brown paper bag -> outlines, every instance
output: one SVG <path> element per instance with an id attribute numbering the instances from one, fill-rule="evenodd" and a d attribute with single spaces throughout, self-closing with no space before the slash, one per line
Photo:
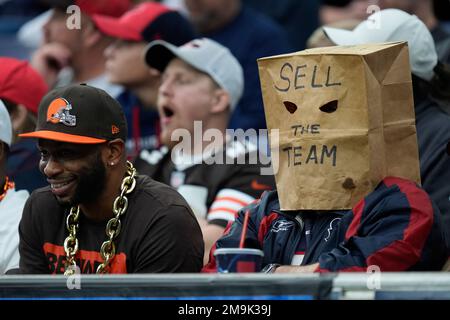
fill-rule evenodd
<path id="1" fill-rule="evenodd" d="M 260 58 L 258 62 L 267 125 L 270 130 L 279 129 L 279 142 L 271 138 L 272 153 L 278 156 L 279 161 L 275 176 L 281 208 L 285 210 L 311 209 L 316 210 L 349 209 L 372 190 L 385 176 L 397 176 L 406 178 L 420 183 L 420 179 L 411 76 L 407 44 L 403 42 L 380 44 L 318 48 L 279 56 Z"/>

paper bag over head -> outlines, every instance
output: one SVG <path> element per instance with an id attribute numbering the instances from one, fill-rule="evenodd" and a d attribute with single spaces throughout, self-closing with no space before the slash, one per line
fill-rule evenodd
<path id="1" fill-rule="evenodd" d="M 411 77 L 407 42 L 390 43 L 330 47 L 311 49 L 284 55 L 262 58 L 258 62 L 266 119 L 269 130 L 279 129 L 278 139 L 271 138 L 271 153 L 277 153 L 279 161 L 275 176 L 281 210 L 326 210 L 349 209 L 374 189 L 385 176 L 396 176 L 406 178 L 420 183 L 420 178 Z"/>

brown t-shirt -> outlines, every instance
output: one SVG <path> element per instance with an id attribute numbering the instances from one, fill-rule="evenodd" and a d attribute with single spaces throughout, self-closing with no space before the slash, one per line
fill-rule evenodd
<path id="1" fill-rule="evenodd" d="M 119 236 L 115 239 L 116 255 L 111 264 L 110 273 L 152 273 L 197 272 L 201 270 L 204 249 L 202 233 L 195 217 L 184 199 L 172 188 L 157 182 L 145 176 L 138 176 L 135 190 L 128 196 L 128 208 L 121 218 L 122 226 Z M 66 257 L 63 245 L 68 233 L 66 226 L 66 218 L 70 209 L 59 204 L 48 186 L 34 191 L 26 203 L 19 228 L 20 238 L 20 273 L 47 274 L 64 274 Z M 90 220 L 80 212 L 79 228 L 77 235 L 79 242 L 79 249 L 75 260 L 82 273 L 95 273 L 98 265 L 104 262 L 99 253 L 102 243 L 107 239 L 105 231 L 107 220 L 98 223 Z"/>

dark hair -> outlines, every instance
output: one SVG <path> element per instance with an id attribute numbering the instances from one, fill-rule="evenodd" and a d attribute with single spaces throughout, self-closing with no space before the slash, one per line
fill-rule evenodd
<path id="1" fill-rule="evenodd" d="M 432 81 L 427 81 L 413 74 L 412 75 L 412 80 L 414 103 L 416 107 L 424 102 L 428 104 L 431 100 L 434 103 L 443 111 L 450 114 L 450 66 L 440 63 L 434 68 L 435 74 L 431 80 Z M 449 143 L 447 153 L 448 151 L 450 156 L 450 141 Z"/>
<path id="2" fill-rule="evenodd" d="M 0 141 L 1 146 L 2 144 L 3 150 L 3 158 L 6 162 L 6 160 L 8 157 L 10 152 L 10 148 L 8 144 L 2 141 Z"/>
<path id="3" fill-rule="evenodd" d="M 1 98 L 1 99 L 5 106 L 9 114 L 10 114 L 17 108 L 17 104 L 10 101 L 11 100 Z"/>
<path id="4" fill-rule="evenodd" d="M 439 20 L 442 20 L 446 21 L 450 20 L 450 2 L 447 0 L 433 0 L 433 11 L 435 15 Z"/>
<path id="5" fill-rule="evenodd" d="M 8 144 L 4 143 L 4 148 L 6 156 L 8 157 L 8 156 L 10 152 L 10 146 Z"/>
<path id="6" fill-rule="evenodd" d="M 429 82 L 419 77 L 414 74 L 411 74 L 412 76 L 413 98 L 414 96 L 414 105 L 416 105 L 429 97 L 430 89 L 431 86 Z"/>
<path id="7" fill-rule="evenodd" d="M 438 62 L 434 69 L 434 76 L 430 83 L 430 92 L 433 97 L 450 103 L 450 65 L 442 63 L 443 62 Z"/>

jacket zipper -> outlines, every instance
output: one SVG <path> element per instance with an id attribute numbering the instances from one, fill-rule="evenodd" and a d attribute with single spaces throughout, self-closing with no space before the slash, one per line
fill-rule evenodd
<path id="1" fill-rule="evenodd" d="M 295 237 L 293 242 L 285 252 L 283 259 L 284 259 L 286 264 L 291 265 L 293 257 L 294 257 L 295 253 L 295 251 L 300 240 L 302 235 L 304 226 L 304 222 L 300 215 L 300 213 L 297 213 L 295 217 L 293 217 L 278 210 L 272 210 L 272 212 L 274 212 L 290 220 L 295 222 L 297 226 L 296 230 L 294 230 L 295 234 Z"/>

